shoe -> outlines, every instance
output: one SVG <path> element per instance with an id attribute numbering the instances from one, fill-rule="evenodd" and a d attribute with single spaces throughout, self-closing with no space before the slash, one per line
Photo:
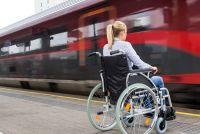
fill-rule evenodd
<path id="1" fill-rule="evenodd" d="M 166 121 L 168 121 L 176 119 L 176 114 L 174 113 L 176 113 L 175 109 L 172 108 L 174 107 L 167 107 L 166 116 Z"/>

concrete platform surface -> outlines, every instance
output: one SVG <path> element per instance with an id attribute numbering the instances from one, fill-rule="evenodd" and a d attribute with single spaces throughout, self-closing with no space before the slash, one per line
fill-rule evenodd
<path id="1" fill-rule="evenodd" d="M 67 95 L 51 93 L 47 92 L 42 92 L 30 90 L 21 90 L 13 88 L 0 87 L 0 134 L 116 134 L 120 133 L 116 127 L 113 131 L 105 132 L 101 132 L 93 128 L 90 124 L 87 117 L 86 112 L 86 97 L 80 96 Z M 176 108 L 179 113 L 176 120 L 168 123 L 168 129 L 167 134 L 200 134 L 200 110 L 196 110 L 181 108 Z M 155 133 L 154 131 L 151 133 Z"/>

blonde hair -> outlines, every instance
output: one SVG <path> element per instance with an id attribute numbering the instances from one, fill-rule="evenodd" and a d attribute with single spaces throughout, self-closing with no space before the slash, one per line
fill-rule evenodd
<path id="1" fill-rule="evenodd" d="M 121 31 L 123 31 L 127 32 L 127 29 L 126 24 L 120 21 L 116 21 L 112 24 L 109 24 L 107 27 L 107 31 L 106 29 L 107 35 L 107 40 L 109 45 L 109 49 L 112 49 L 113 41 L 114 41 L 114 37 L 117 37 Z"/>

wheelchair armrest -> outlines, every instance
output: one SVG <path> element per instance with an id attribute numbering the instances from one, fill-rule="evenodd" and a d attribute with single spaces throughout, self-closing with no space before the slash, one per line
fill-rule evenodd
<path id="1" fill-rule="evenodd" d="M 131 70 L 130 73 L 146 73 L 154 71 L 150 68 L 146 68 L 144 69 L 139 69 Z"/>

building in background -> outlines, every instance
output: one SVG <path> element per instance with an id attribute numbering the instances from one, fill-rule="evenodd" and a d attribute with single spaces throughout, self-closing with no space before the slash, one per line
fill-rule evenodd
<path id="1" fill-rule="evenodd" d="M 42 11 L 52 7 L 66 1 L 69 1 L 67 0 L 35 0 L 35 12 L 38 13 Z"/>

